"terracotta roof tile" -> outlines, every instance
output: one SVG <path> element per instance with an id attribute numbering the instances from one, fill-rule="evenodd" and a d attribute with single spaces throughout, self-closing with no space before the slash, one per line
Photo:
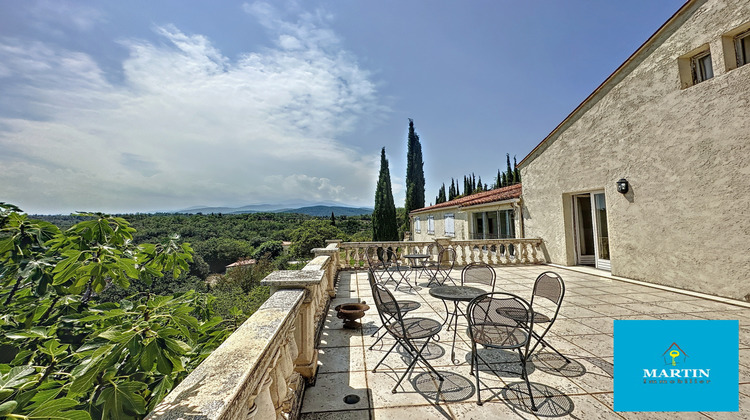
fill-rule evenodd
<path id="1" fill-rule="evenodd" d="M 442 208 L 455 207 L 465 207 L 512 199 L 520 197 L 522 192 L 522 184 L 516 184 L 510 186 L 474 194 L 431 206 L 415 210 L 409 214 L 413 214 Z"/>

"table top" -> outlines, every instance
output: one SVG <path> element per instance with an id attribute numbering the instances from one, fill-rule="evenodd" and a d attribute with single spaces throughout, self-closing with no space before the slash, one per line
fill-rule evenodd
<path id="1" fill-rule="evenodd" d="M 476 297 L 487 292 L 480 288 L 468 286 L 440 286 L 429 289 L 429 292 L 431 296 L 446 300 L 459 301 L 471 301 Z"/>
<path id="2" fill-rule="evenodd" d="M 429 258 L 431 256 L 427 254 L 406 254 L 408 255 L 403 255 L 404 258 L 415 259 L 425 258 Z"/>

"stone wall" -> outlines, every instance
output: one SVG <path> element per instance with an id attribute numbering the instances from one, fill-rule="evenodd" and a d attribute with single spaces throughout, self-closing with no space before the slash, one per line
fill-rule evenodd
<path id="1" fill-rule="evenodd" d="M 274 271 L 261 282 L 271 287 L 271 295 L 267 301 L 161 402 L 147 419 L 256 419 L 263 420 L 292 418 L 298 411 L 300 396 L 306 382 L 314 379 L 317 367 L 316 337 L 331 297 L 335 294 L 334 283 L 338 267 L 338 241 L 333 241 L 325 248 L 312 250 L 317 256 L 301 270 Z"/>
<path id="2" fill-rule="evenodd" d="M 731 70 L 731 43 L 725 35 L 735 32 L 750 23 L 750 0 L 712 0 L 691 2 L 685 8 L 585 102 L 521 163 L 524 186 L 524 225 L 526 236 L 543 238 L 550 262 L 571 265 L 575 264 L 571 193 L 603 190 L 606 194 L 612 274 L 630 278 L 739 299 L 750 293 L 750 231 L 750 64 Z M 692 51 L 710 47 L 715 77 L 688 87 L 680 74 L 679 65 Z M 630 182 L 630 192 L 624 195 L 617 193 L 615 183 L 622 177 Z"/>

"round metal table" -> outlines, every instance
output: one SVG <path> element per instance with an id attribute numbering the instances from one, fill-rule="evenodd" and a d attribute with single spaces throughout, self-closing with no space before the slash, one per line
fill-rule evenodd
<path id="1" fill-rule="evenodd" d="M 455 344 L 457 328 L 458 314 L 459 309 L 458 302 L 468 302 L 480 295 L 487 293 L 485 290 L 475 287 L 467 286 L 440 286 L 431 288 L 429 292 L 431 296 L 441 299 L 445 305 L 446 313 L 446 320 L 443 325 L 447 324 L 450 331 L 450 322 L 453 321 L 453 329 L 454 331 L 451 350 L 451 361 L 456 365 L 455 352 Z M 453 302 L 453 311 L 451 314 L 448 309 L 447 301 Z"/>

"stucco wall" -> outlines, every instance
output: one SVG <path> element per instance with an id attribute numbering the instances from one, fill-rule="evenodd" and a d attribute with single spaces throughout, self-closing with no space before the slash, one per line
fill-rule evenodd
<path id="1" fill-rule="evenodd" d="M 413 241 L 432 241 L 438 238 L 450 237 L 445 234 L 445 225 L 444 218 L 446 214 L 454 214 L 454 224 L 455 236 L 449 236 L 453 239 L 458 240 L 468 239 L 467 233 L 469 229 L 466 212 L 461 212 L 456 209 L 450 209 L 448 210 L 443 210 L 426 212 L 418 214 L 421 221 L 421 232 L 416 234 L 415 223 L 415 218 L 411 216 L 411 228 Z M 428 234 L 428 218 L 431 214 L 434 218 L 434 234 Z"/>
<path id="2" fill-rule="evenodd" d="M 524 161 L 521 170 L 524 183 L 524 224 L 526 236 L 543 238 L 552 263 L 575 264 L 570 193 L 604 189 L 608 211 L 612 273 L 620 276 L 740 299 L 750 294 L 750 193 L 750 64 L 727 72 L 722 49 L 722 35 L 750 21 L 750 0 L 718 1 L 696 3 L 659 37 L 618 76 L 619 82 L 607 84 L 584 108 Z M 707 43 L 710 47 L 715 77 L 682 90 L 677 58 Z M 624 196 L 616 192 L 615 182 L 623 177 L 629 180 L 631 191 Z"/>

